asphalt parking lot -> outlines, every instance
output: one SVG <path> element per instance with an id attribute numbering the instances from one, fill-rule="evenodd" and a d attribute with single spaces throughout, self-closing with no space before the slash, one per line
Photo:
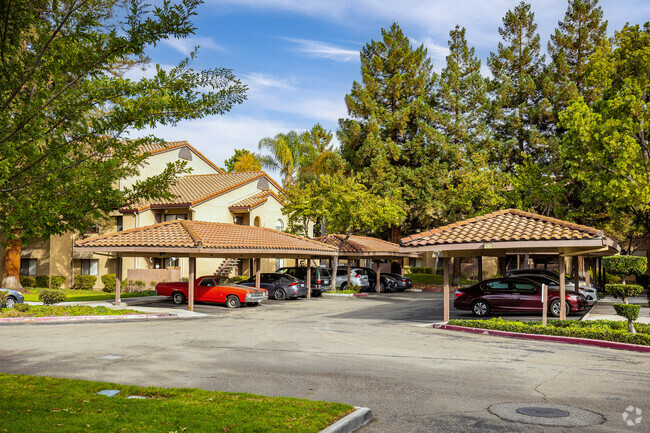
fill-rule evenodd
<path id="1" fill-rule="evenodd" d="M 140 385 L 188 387 L 338 401 L 371 408 L 376 419 L 360 432 L 565 432 L 563 427 L 544 427 L 505 420 L 487 410 L 509 402 L 515 405 L 565 405 L 600 414 L 600 422 L 573 430 L 592 432 L 650 431 L 650 355 L 593 347 L 510 339 L 437 330 L 422 325 L 438 320 L 442 313 L 441 296 L 436 293 L 403 293 L 362 299 L 338 298 L 272 302 L 256 307 L 230 310 L 220 306 L 197 305 L 197 310 L 210 315 L 197 319 L 173 319 L 131 322 L 1 325 L 0 332 L 4 347 L 0 354 L 0 371 L 106 381 Z M 631 405 L 648 414 L 634 428 L 626 426 L 621 415 Z"/>

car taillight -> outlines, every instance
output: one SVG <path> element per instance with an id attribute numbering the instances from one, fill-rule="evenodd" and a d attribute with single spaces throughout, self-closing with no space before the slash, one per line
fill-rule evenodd
<path id="1" fill-rule="evenodd" d="M 361 275 L 359 274 L 357 274 L 352 277 L 356 278 L 361 278 Z"/>
<path id="2" fill-rule="evenodd" d="M 455 294 L 455 297 L 459 297 L 465 294 L 464 293 L 464 292 L 457 291 Z"/>
<path id="3" fill-rule="evenodd" d="M 408 282 L 408 281 L 409 280 L 405 279 L 400 280 L 405 283 Z"/>
<path id="4" fill-rule="evenodd" d="M 317 279 L 317 284 L 321 284 L 321 280 L 319 279 Z"/>
<path id="5" fill-rule="evenodd" d="M 295 286 L 300 284 L 298 282 L 294 282 L 288 285 L 291 286 Z"/>

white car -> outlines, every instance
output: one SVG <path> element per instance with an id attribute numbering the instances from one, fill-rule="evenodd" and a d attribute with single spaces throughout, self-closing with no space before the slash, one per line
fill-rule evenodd
<path id="1" fill-rule="evenodd" d="M 527 270 L 521 269 L 513 270 L 506 273 L 507 276 L 513 276 L 524 277 L 538 282 L 541 284 L 545 284 L 554 289 L 559 289 L 559 276 L 552 271 L 537 269 L 539 270 L 531 269 Z M 579 293 L 583 295 L 591 306 L 598 300 L 597 290 L 592 286 L 588 286 L 583 282 L 581 280 L 579 288 Z M 575 283 L 571 280 L 565 280 L 565 291 L 575 291 Z"/>

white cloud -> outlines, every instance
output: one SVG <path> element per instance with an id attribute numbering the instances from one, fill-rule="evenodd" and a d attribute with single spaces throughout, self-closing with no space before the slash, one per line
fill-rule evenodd
<path id="1" fill-rule="evenodd" d="M 219 51 L 223 51 L 224 49 L 221 45 L 217 44 L 211 37 L 187 37 L 189 38 L 177 39 L 167 39 L 162 42 L 182 54 L 186 56 L 192 52 L 196 46 L 200 46 L 199 51 L 208 50 Z"/>
<path id="2" fill-rule="evenodd" d="M 242 77 L 242 81 L 247 84 L 252 92 L 270 88 L 288 90 L 296 90 L 294 85 L 296 80 L 292 78 L 282 78 L 263 73 L 256 73 L 251 73 Z"/>
<path id="3" fill-rule="evenodd" d="M 283 38 L 295 44 L 298 51 L 309 54 L 314 57 L 330 59 L 339 62 L 351 62 L 359 60 L 359 49 L 347 49 L 325 42 L 305 39 L 289 38 Z"/>

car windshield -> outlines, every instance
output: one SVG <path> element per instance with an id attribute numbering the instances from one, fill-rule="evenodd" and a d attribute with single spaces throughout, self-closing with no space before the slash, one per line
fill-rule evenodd
<path id="1" fill-rule="evenodd" d="M 218 286 L 234 285 L 235 283 L 234 281 L 229 278 L 225 277 L 221 277 L 223 278 L 215 278 L 215 280 Z"/>

